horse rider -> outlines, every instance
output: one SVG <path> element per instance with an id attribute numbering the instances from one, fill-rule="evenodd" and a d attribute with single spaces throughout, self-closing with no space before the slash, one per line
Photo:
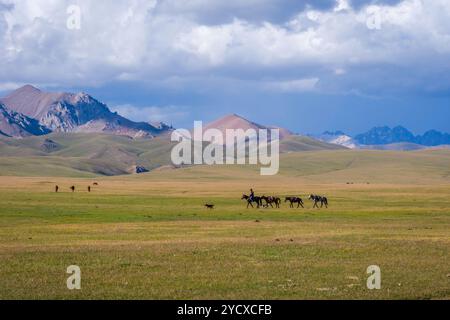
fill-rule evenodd
<path id="1" fill-rule="evenodd" d="M 249 199 L 250 201 L 254 201 L 255 195 L 253 189 L 250 189 L 250 195 Z"/>

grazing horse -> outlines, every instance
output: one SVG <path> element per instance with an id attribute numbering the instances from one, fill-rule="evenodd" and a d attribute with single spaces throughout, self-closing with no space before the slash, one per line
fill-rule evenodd
<path id="1" fill-rule="evenodd" d="M 71 192 L 75 192 L 75 186 L 71 186 L 70 189 L 73 191 Z"/>
<path id="2" fill-rule="evenodd" d="M 314 201 L 313 209 L 314 208 L 319 208 L 318 204 L 320 201 L 321 205 L 320 208 L 323 208 L 324 204 L 327 209 L 328 207 L 328 200 L 327 198 L 323 196 L 313 195 L 311 194 L 308 199 Z"/>
<path id="3" fill-rule="evenodd" d="M 247 209 L 248 209 L 250 205 L 253 209 L 254 208 L 253 203 L 255 203 L 257 204 L 257 208 L 261 208 L 259 207 L 262 206 L 262 198 L 257 196 L 254 196 L 252 200 L 250 197 L 250 196 L 244 194 L 241 199 L 242 200 L 246 200 L 247 202 Z"/>
<path id="4" fill-rule="evenodd" d="M 214 209 L 215 205 L 213 204 L 206 204 L 204 206 L 208 209 L 212 209 L 210 210 Z"/>
<path id="5" fill-rule="evenodd" d="M 299 197 L 286 197 L 285 200 L 285 202 L 290 202 L 290 207 L 293 208 L 294 208 L 294 203 L 295 203 L 299 204 L 297 206 L 298 209 L 301 205 L 302 208 L 304 208 L 304 204 L 303 200 Z"/>

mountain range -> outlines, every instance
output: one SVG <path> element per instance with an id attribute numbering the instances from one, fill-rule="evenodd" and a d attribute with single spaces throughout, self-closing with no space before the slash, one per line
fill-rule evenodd
<path id="1" fill-rule="evenodd" d="M 353 137 L 341 131 L 332 132 L 328 131 L 324 132 L 322 135 L 310 136 L 325 142 L 342 145 L 351 149 L 367 149 L 390 150 L 414 150 L 432 147 L 446 146 L 450 145 L 450 134 L 440 132 L 436 130 L 430 130 L 421 135 L 415 135 L 407 129 L 401 126 L 397 126 L 393 128 L 386 126 L 382 126 L 378 127 L 375 127 L 366 132 Z"/>
<path id="2" fill-rule="evenodd" d="M 433 147 L 433 146 L 446 145 L 450 144 L 450 134 L 441 132 L 434 130 L 430 130 L 421 135 L 415 135 L 407 129 L 401 126 L 397 126 L 391 129 L 390 127 L 385 126 L 381 127 L 376 127 L 365 133 L 357 135 L 354 139 L 360 144 L 367 145 L 383 145 L 397 143 L 413 143 L 421 145 Z"/>
<path id="3" fill-rule="evenodd" d="M 33 136 L 47 135 L 51 133 L 101 133 L 138 138 L 154 138 L 170 132 L 173 128 L 163 123 L 134 122 L 112 111 L 103 103 L 85 93 L 45 92 L 30 85 L 25 85 L 0 100 L 0 137 L 6 137 L 23 138 Z M 434 130 L 430 130 L 422 135 L 415 135 L 407 129 L 401 126 L 393 127 L 382 126 L 373 128 L 366 132 L 353 137 L 341 131 L 332 132 L 328 131 L 318 136 L 308 136 L 326 143 L 353 149 L 363 148 L 368 149 L 409 150 L 446 145 L 450 145 L 450 134 Z M 260 125 L 235 114 L 231 114 L 210 123 L 203 129 L 216 128 L 225 133 L 226 129 L 265 129 L 276 128 L 280 129 L 280 140 L 298 140 L 297 136 L 287 129 L 270 126 Z"/>
<path id="4" fill-rule="evenodd" d="M 110 111 L 108 107 L 86 93 L 56 93 L 44 92 L 30 85 L 26 85 L 14 91 L 0 100 L 0 134 L 12 137 L 21 138 L 33 135 L 43 135 L 53 132 L 102 133 L 106 133 L 129 136 L 134 138 L 139 137 L 154 137 L 172 129 L 165 124 L 155 125 L 144 122 L 134 122 Z"/>

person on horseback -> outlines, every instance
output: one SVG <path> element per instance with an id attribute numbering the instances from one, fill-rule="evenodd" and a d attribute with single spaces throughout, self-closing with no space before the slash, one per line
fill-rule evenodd
<path id="1" fill-rule="evenodd" d="M 251 202 L 252 200 L 252 203 L 255 199 L 255 195 L 253 189 L 250 189 L 250 195 L 249 198 Z"/>

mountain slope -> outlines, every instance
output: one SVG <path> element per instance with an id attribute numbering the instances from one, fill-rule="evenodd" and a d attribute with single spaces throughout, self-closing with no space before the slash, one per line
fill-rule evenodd
<path id="1" fill-rule="evenodd" d="M 281 140 L 280 145 L 280 152 L 285 153 L 298 152 L 309 151 L 332 150 L 343 150 L 347 149 L 346 147 L 317 140 L 309 137 L 303 136 L 297 136 L 293 135 Z"/>
<path id="2" fill-rule="evenodd" d="M 127 135 L 133 137 L 154 137 L 170 129 L 166 126 L 156 127 L 144 122 L 134 122 L 110 111 L 106 105 L 98 101 L 89 95 L 84 93 L 52 93 L 44 92 L 30 85 L 26 85 L 16 90 L 0 101 L 11 110 L 31 118 L 38 120 L 40 124 L 55 132 L 78 132 L 101 133 L 108 133 L 120 135 Z"/>
<path id="3" fill-rule="evenodd" d="M 34 135 L 38 136 L 43 135 L 50 133 L 50 130 L 40 125 L 38 121 L 21 114 L 8 109 L 4 104 L 0 104 L 0 135 L 11 137 L 25 137 Z"/>
<path id="4" fill-rule="evenodd" d="M 41 175 L 73 176 L 82 175 L 121 175 L 135 173 L 138 166 L 151 170 L 171 163 L 170 155 L 173 144 L 167 135 L 160 136 L 153 139 L 134 139 L 124 136 L 105 134 L 59 133 L 52 133 L 45 136 L 32 136 L 21 139 L 0 138 L 0 175 L 28 175 L 32 176 Z M 50 169 L 54 167 L 54 173 Z"/>
<path id="5" fill-rule="evenodd" d="M 131 139 L 130 137 L 105 134 L 69 133 L 52 133 L 45 136 L 33 136 L 18 140 L 0 137 L 0 175 L 63 175 L 67 174 L 71 176 L 90 174 L 101 175 L 118 175 L 135 173 L 137 167 L 142 167 L 149 170 L 153 170 L 162 167 L 168 167 L 173 168 L 171 158 L 171 152 L 175 143 L 171 142 L 168 134 L 151 139 Z M 281 153 L 294 152 L 344 149 L 343 147 L 329 144 L 305 137 L 291 136 L 280 141 L 280 149 Z M 55 170 L 51 173 L 52 166 Z"/>

